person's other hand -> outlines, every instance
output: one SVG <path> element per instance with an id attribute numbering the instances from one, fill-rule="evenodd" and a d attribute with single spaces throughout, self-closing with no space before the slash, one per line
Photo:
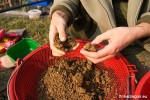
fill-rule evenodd
<path id="1" fill-rule="evenodd" d="M 80 52 L 88 59 L 94 63 L 98 63 L 103 61 L 109 58 L 113 57 L 120 51 L 135 40 L 136 39 L 136 35 L 135 33 L 137 32 L 133 32 L 132 28 L 124 27 L 120 27 L 116 28 L 109 30 L 102 34 L 96 37 L 91 43 L 95 45 L 100 43 L 105 40 L 109 41 L 108 42 L 108 45 L 107 45 L 103 48 L 99 50 L 96 52 L 90 52 L 86 51 L 83 47 Z"/>
<path id="2" fill-rule="evenodd" d="M 65 41 L 66 39 L 66 35 L 65 31 L 67 26 L 68 18 L 68 16 L 62 11 L 58 10 L 53 13 L 50 25 L 50 30 L 49 34 L 50 42 L 50 47 L 52 51 L 52 54 L 55 56 L 61 56 L 65 54 L 65 52 L 58 49 L 54 46 L 54 39 L 57 33 L 58 35 L 59 33 L 59 37 L 61 41 Z"/>

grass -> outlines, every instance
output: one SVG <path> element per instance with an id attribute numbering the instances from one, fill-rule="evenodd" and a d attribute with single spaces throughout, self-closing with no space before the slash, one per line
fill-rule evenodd
<path id="1" fill-rule="evenodd" d="M 6 29 L 6 31 L 10 31 L 8 30 L 13 29 L 25 28 L 27 32 L 26 32 L 25 36 L 31 38 L 36 41 L 40 44 L 42 45 L 46 43 L 49 43 L 49 40 L 48 35 L 49 31 L 50 19 L 48 18 L 43 18 L 36 20 L 31 20 L 27 17 L 23 17 L 19 16 L 17 17 L 10 17 L 0 18 L 0 29 Z"/>
<path id="2" fill-rule="evenodd" d="M 47 37 L 49 37 L 48 33 L 49 35 L 49 31 L 50 19 L 48 18 L 42 18 L 38 20 L 31 20 L 26 17 L 20 17 L 22 16 L 14 17 L 8 17 L 10 16 L 4 18 L 0 18 L 0 30 L 2 29 L 6 29 L 4 30 L 9 31 L 11 29 L 15 29 L 26 28 L 25 36 L 31 38 L 37 42 L 42 45 L 48 43 L 49 43 L 49 38 Z M 9 70 L 0 70 L 0 80 L 3 80 L 0 83 L 0 100 L 7 100 L 7 83 L 10 75 L 12 71 L 12 69 L 7 69 Z M 0 54 L 0 57 L 6 54 L 7 53 L 2 53 L 4 54 Z"/>

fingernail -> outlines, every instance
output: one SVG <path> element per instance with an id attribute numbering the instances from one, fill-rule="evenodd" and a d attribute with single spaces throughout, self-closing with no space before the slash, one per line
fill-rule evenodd
<path id="1" fill-rule="evenodd" d="M 62 52 L 62 55 L 65 55 L 65 52 Z"/>
<path id="2" fill-rule="evenodd" d="M 83 53 L 83 49 L 82 50 L 81 48 L 80 53 Z"/>
<path id="3" fill-rule="evenodd" d="M 80 51 L 81 54 L 82 50 L 82 48 Z"/>
<path id="4" fill-rule="evenodd" d="M 65 41 L 65 37 L 61 37 L 60 39 L 61 41 Z"/>
<path id="5" fill-rule="evenodd" d="M 93 40 L 91 43 L 92 44 L 96 44 L 96 41 Z"/>

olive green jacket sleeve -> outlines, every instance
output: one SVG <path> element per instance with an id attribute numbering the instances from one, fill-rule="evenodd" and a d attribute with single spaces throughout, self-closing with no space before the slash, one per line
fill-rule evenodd
<path id="1" fill-rule="evenodd" d="M 80 0 L 60 0 L 56 2 L 55 0 L 54 0 L 54 4 L 52 6 L 50 10 L 50 15 L 51 17 L 53 13 L 57 10 L 61 10 L 66 13 L 69 17 L 69 19 L 68 24 L 72 23 L 72 22 L 76 17 L 78 14 L 79 10 Z"/>
<path id="2" fill-rule="evenodd" d="M 144 3 L 142 11 L 143 13 L 140 15 L 138 21 L 137 19 L 137 24 L 144 22 L 149 23 L 150 25 L 150 0 L 145 0 L 144 2 L 143 0 L 143 5 Z"/>
<path id="3" fill-rule="evenodd" d="M 137 24 L 144 22 L 149 23 L 150 25 L 150 12 L 149 12 L 142 14 L 142 15 L 138 21 Z"/>
<path id="4" fill-rule="evenodd" d="M 127 17 L 128 26 L 134 26 L 138 24 L 138 19 L 139 21 L 142 17 L 141 16 L 141 14 L 144 15 L 142 14 L 147 14 L 149 12 L 150 8 L 150 0 L 128 0 L 128 4 Z M 141 11 L 142 8 L 142 13 Z"/>
<path id="5" fill-rule="evenodd" d="M 146 49 L 149 53 L 150 51 L 150 37 L 145 37 L 147 38 L 143 38 L 137 41 L 144 49 L 145 47 L 145 51 Z M 138 21 L 137 20 L 137 24 L 144 23 L 142 22 L 149 23 L 150 25 L 150 12 L 149 12 L 142 14 Z"/>

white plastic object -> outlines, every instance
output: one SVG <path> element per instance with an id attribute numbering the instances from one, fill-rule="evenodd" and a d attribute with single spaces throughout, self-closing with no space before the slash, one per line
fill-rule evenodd
<path id="1" fill-rule="evenodd" d="M 29 10 L 28 12 L 29 16 L 29 19 L 39 19 L 42 12 L 41 10 L 37 9 L 31 9 L 33 10 Z"/>

